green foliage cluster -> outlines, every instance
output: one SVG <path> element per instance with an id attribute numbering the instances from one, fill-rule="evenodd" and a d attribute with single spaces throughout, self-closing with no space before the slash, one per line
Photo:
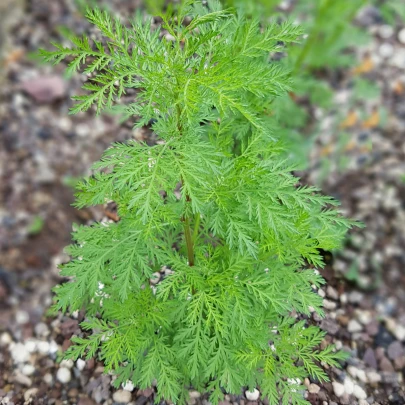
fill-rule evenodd
<path id="1" fill-rule="evenodd" d="M 55 309 L 70 312 L 85 308 L 87 318 L 81 325 L 87 333 L 85 337 L 75 337 L 65 356 L 72 358 L 101 356 L 107 370 L 117 372 L 116 385 L 130 381 L 144 389 L 157 380 L 157 401 L 163 398 L 176 402 L 185 402 L 189 385 L 210 392 L 210 401 L 215 404 L 224 397 L 222 392 L 239 393 L 242 386 L 259 387 L 272 403 L 304 404 L 302 380 L 309 375 L 322 382 L 329 379 L 320 364 L 338 365 L 345 356 L 330 346 L 322 351 L 317 349 L 325 334 L 305 320 L 312 310 L 323 316 L 322 300 L 313 290 L 325 282 L 314 267 L 323 267 L 321 249 L 329 250 L 339 246 L 347 230 L 356 223 L 341 217 L 332 198 L 320 195 L 318 189 L 298 185 L 273 127 L 272 104 L 289 90 L 291 81 L 288 71 L 270 56 L 297 40 L 302 33 L 300 28 L 288 22 L 268 25 L 263 31 L 258 21 L 222 8 L 219 3 L 184 1 L 175 14 L 162 14 L 162 28 L 154 27 L 151 20 L 139 16 L 127 26 L 98 9 L 87 11 L 87 17 L 103 34 L 103 41 L 71 36 L 72 48 L 55 44 L 55 51 L 41 50 L 46 60 L 57 63 L 68 57 L 70 71 L 81 70 L 89 75 L 85 94 L 77 96 L 72 113 L 84 111 L 94 106 L 98 112 L 117 104 L 127 89 L 137 89 L 133 103 L 123 106 L 127 114 L 135 117 L 139 127 L 149 122 L 160 140 L 153 146 L 131 141 L 113 144 L 93 167 L 93 175 L 78 184 L 77 208 L 116 201 L 120 222 L 76 227 L 73 236 L 75 243 L 67 249 L 73 260 L 62 267 L 62 275 L 72 280 L 57 287 Z M 156 273 L 166 267 L 165 275 Z"/>

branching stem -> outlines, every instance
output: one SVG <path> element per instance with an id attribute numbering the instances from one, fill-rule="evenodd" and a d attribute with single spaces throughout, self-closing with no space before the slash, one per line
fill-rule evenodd
<path id="1" fill-rule="evenodd" d="M 189 266 L 192 267 L 194 266 L 194 245 L 192 236 L 191 231 L 190 221 L 188 217 L 184 217 L 184 230 L 186 243 L 187 251 Z"/>

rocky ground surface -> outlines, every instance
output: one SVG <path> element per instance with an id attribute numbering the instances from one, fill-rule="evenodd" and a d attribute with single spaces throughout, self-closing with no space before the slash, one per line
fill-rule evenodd
<path id="1" fill-rule="evenodd" d="M 139 391 L 129 383 L 117 391 L 111 386 L 113 376 L 103 374 L 103 365 L 95 359 L 57 362 L 58 353 L 70 346 L 70 337 L 81 333 L 79 325 L 83 315 L 79 313 L 76 318 L 44 316 L 51 301 L 50 288 L 60 281 L 56 265 L 67 260 L 61 249 L 70 242 L 71 222 L 84 223 L 105 218 L 115 219 L 108 207 L 78 211 L 70 207 L 73 197 L 72 186 L 77 178 L 88 172 L 89 166 L 113 140 L 150 139 L 148 131 L 133 131 L 130 124 L 119 124 L 116 118 L 105 115 L 94 120 L 93 113 L 69 116 L 70 96 L 78 91 L 83 77 L 65 78 L 62 68 L 40 65 L 32 53 L 57 37 L 62 26 L 80 33 L 88 29 L 77 6 L 81 2 L 34 0 L 26 2 L 16 1 L 12 9 L 0 4 L 0 31 L 7 40 L 1 42 L 0 109 L 0 404 L 77 404 L 81 405 L 130 403 L 141 405 L 153 402 L 154 388 Z M 323 344 L 331 343 L 350 352 L 351 356 L 342 370 L 330 369 L 331 383 L 321 384 L 306 379 L 304 396 L 314 405 L 405 404 L 404 372 L 405 368 L 405 181 L 405 144 L 403 140 L 405 128 L 405 31 L 403 27 L 385 25 L 378 9 L 369 7 L 357 18 L 373 38 L 369 45 L 357 51 L 358 65 L 356 69 L 342 71 L 334 81 L 336 109 L 332 112 L 315 111 L 314 118 L 322 129 L 311 155 L 311 169 L 301 175 L 310 183 L 322 182 L 324 191 L 339 198 L 345 213 L 366 223 L 367 227 L 352 234 L 344 250 L 332 258 L 323 273 L 328 282 L 327 287 L 318 291 L 323 298 L 328 317 L 322 319 L 314 318 L 328 334 Z M 373 82 L 379 90 L 377 94 L 350 102 L 354 96 L 353 79 L 357 76 Z M 249 394 L 242 389 L 239 396 L 226 396 L 224 404 L 256 405 L 262 402 L 259 390 Z M 189 404 L 208 404 L 206 396 L 191 390 Z M 117 1 L 116 9 L 131 13 L 136 7 L 136 2 L 131 3 L 131 8 Z M 342 130 L 348 139 L 342 144 Z M 336 127 L 336 121 L 343 114 L 343 118 Z"/>

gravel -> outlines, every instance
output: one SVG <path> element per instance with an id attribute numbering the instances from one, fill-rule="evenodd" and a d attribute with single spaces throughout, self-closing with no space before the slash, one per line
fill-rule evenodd
<path id="1" fill-rule="evenodd" d="M 61 382 L 62 384 L 66 384 L 70 382 L 72 377 L 70 369 L 66 367 L 60 367 L 57 372 L 56 377 L 60 383 Z"/>
<path id="2" fill-rule="evenodd" d="M 260 392 L 256 389 L 252 390 L 254 391 L 245 391 L 245 395 L 248 400 L 250 401 L 254 401 L 258 400 L 259 396 L 260 396 Z"/>

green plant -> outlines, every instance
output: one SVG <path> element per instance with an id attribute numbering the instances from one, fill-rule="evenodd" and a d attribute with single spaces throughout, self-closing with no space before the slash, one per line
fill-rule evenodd
<path id="1" fill-rule="evenodd" d="M 224 392 L 239 393 L 242 386 L 259 387 L 273 405 L 283 398 L 283 403 L 304 404 L 301 381 L 307 374 L 320 381 L 329 379 L 319 363 L 337 366 L 346 357 L 329 346 L 323 352 L 317 348 L 325 334 L 307 321 L 311 308 L 322 316 L 322 299 L 312 290 L 325 282 L 314 268 L 324 266 L 320 250 L 338 247 L 346 232 L 355 223 L 341 217 L 332 198 L 321 196 L 314 187 L 300 186 L 282 156 L 283 150 L 272 134 L 271 103 L 290 88 L 289 73 L 278 63 L 270 60 L 269 55 L 284 48 L 281 43 L 294 42 L 301 34 L 301 29 L 289 23 L 270 25 L 262 32 L 258 22 L 221 8 L 220 4 L 210 0 L 206 6 L 199 2 L 184 1 L 175 14 L 162 15 L 164 33 L 139 15 L 129 28 L 103 11 L 89 10 L 86 18 L 98 27 L 104 37 L 103 41 L 72 37 L 72 49 L 55 44 L 56 51 L 40 51 L 46 60 L 56 62 L 70 57 L 69 70 L 83 69 L 91 78 L 84 86 L 86 93 L 77 97 L 72 113 L 84 111 L 95 105 L 98 112 L 117 103 L 128 87 L 138 89 L 134 102 L 125 106 L 126 112 L 136 117 L 139 127 L 149 122 L 160 140 L 153 146 L 131 141 L 113 144 L 93 167 L 94 175 L 80 183 L 76 206 L 81 207 L 116 201 L 120 222 L 76 227 L 73 236 L 75 243 L 66 250 L 74 259 L 62 267 L 62 275 L 72 280 L 57 287 L 55 309 L 67 312 L 85 308 L 86 320 L 81 324 L 86 336 L 71 338 L 75 344 L 65 354 L 71 358 L 99 356 L 105 362 L 105 371 L 117 372 L 116 387 L 130 379 L 142 389 L 157 381 L 157 397 L 184 402 L 189 385 L 210 392 L 210 401 L 217 404 Z M 299 321 L 292 313 L 302 314 Z"/>

